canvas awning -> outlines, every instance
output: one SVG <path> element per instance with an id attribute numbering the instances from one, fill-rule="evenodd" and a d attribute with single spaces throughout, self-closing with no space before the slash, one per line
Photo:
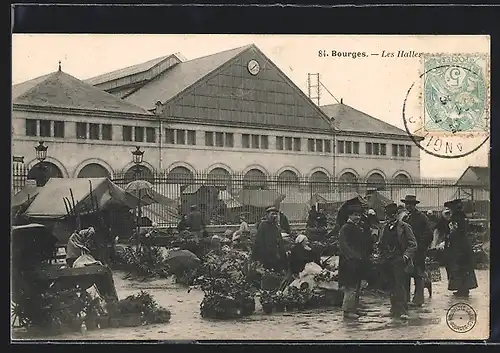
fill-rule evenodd
<path id="1" fill-rule="evenodd" d="M 41 188 L 36 186 L 37 185 L 26 185 L 26 186 L 22 188 L 19 192 L 14 195 L 11 200 L 11 208 L 14 208 L 19 207 L 23 205 L 28 202 L 32 202 L 33 200 L 38 194 Z"/>
<path id="2" fill-rule="evenodd" d="M 218 199 L 223 201 L 227 207 L 228 208 L 237 208 L 242 206 L 240 202 L 239 202 L 226 190 L 221 190 L 218 195 Z"/>
<path id="3" fill-rule="evenodd" d="M 102 210 L 114 206 L 126 206 L 132 208 L 136 205 L 130 205 L 130 201 L 127 199 L 125 191 L 106 178 L 53 178 L 48 181 L 47 184 L 40 189 L 38 195 L 23 215 L 33 218 L 62 218 L 68 215 L 63 199 L 67 197 L 72 205 L 70 190 L 72 191 L 75 205 L 75 210 L 81 214 L 89 213 L 93 210 Z M 92 190 L 93 198 L 90 197 L 90 185 L 92 185 Z"/>
<path id="4" fill-rule="evenodd" d="M 274 190 L 260 190 L 242 189 L 238 194 L 237 199 L 242 205 L 246 206 L 261 207 L 263 208 L 273 206 L 279 204 L 286 196 Z"/>
<path id="5" fill-rule="evenodd" d="M 142 216 L 148 217 L 151 221 L 161 225 L 170 224 L 176 224 L 180 221 L 181 217 L 178 213 L 176 209 L 170 206 L 159 204 L 152 204 L 141 208 Z"/>

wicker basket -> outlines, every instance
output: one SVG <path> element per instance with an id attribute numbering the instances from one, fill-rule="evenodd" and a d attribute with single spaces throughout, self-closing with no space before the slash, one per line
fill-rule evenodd
<path id="1" fill-rule="evenodd" d="M 439 264 L 437 261 L 431 261 L 433 262 L 428 262 L 426 265 L 426 271 L 427 275 L 431 281 L 432 282 L 437 282 L 441 281 L 441 272 Z"/>

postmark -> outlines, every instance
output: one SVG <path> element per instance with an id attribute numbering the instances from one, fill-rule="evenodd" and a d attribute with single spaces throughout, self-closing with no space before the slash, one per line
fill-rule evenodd
<path id="1" fill-rule="evenodd" d="M 420 149 L 431 155 L 442 158 L 460 158 L 475 152 L 489 140 L 490 131 L 489 86 L 489 56 L 481 54 L 423 54 L 422 59 L 422 71 L 410 87 L 407 92 L 403 106 L 403 121 L 408 134 Z"/>
<path id="2" fill-rule="evenodd" d="M 477 320 L 477 315 L 475 311 L 469 304 L 463 303 L 456 303 L 449 308 L 446 315 L 446 322 L 449 328 L 453 331 L 459 333 L 464 333 L 468 332 L 472 330 L 476 324 Z"/>

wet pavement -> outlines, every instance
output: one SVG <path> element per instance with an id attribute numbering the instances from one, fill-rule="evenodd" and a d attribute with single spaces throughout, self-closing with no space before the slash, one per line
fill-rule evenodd
<path id="1" fill-rule="evenodd" d="M 171 280 L 159 280 L 144 282 L 134 282 L 123 279 L 123 273 L 115 273 L 115 282 L 120 298 L 145 290 L 152 294 L 160 305 L 171 310 L 172 315 L 170 323 L 130 328 L 104 329 L 79 333 L 75 333 L 36 339 L 51 340 L 212 340 L 217 339 L 254 340 L 259 339 L 282 340 L 402 340 L 487 339 L 489 334 L 489 270 L 476 270 L 479 287 L 471 292 L 471 296 L 466 299 L 457 299 L 447 290 L 446 274 L 442 268 L 442 281 L 433 283 L 433 297 L 429 298 L 425 289 L 425 303 L 422 308 L 410 310 L 410 318 L 406 322 L 381 316 L 389 313 L 389 298 L 367 292 L 363 294 L 361 299 L 364 315 L 356 320 L 345 320 L 339 308 L 317 309 L 291 313 L 264 314 L 258 304 L 255 315 L 238 320 L 222 321 L 202 319 L 199 313 L 199 307 L 204 294 L 196 289 L 187 294 L 187 289 L 174 284 Z M 450 307 L 457 303 L 467 303 L 473 308 L 477 316 L 475 326 L 467 333 L 458 333 L 451 330 L 446 321 L 446 314 Z M 459 315 L 455 319 L 458 324 L 465 324 L 469 318 Z M 23 332 L 14 332 L 14 338 L 29 339 Z"/>

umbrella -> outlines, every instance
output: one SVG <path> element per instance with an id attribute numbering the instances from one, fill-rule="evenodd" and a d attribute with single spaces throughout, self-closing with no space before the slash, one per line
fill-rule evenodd
<path id="1" fill-rule="evenodd" d="M 361 204 L 366 206 L 367 204 L 366 200 L 361 196 L 359 195 L 351 199 L 345 201 L 341 206 L 338 211 L 336 221 L 339 226 L 341 226 L 347 222 L 348 216 L 348 212 L 347 208 L 350 203 L 355 200 L 359 200 Z"/>
<path id="2" fill-rule="evenodd" d="M 134 198 L 136 203 L 140 202 L 140 206 L 147 206 L 156 203 L 167 206 L 175 206 L 176 202 L 155 191 L 152 184 L 150 182 L 143 180 L 136 180 L 129 183 L 125 188 L 126 193 Z"/>
<path id="3" fill-rule="evenodd" d="M 194 269 L 200 264 L 201 260 L 193 253 L 187 250 L 170 250 L 165 259 L 165 262 L 169 267 L 172 273 L 181 273 L 187 270 Z"/>

